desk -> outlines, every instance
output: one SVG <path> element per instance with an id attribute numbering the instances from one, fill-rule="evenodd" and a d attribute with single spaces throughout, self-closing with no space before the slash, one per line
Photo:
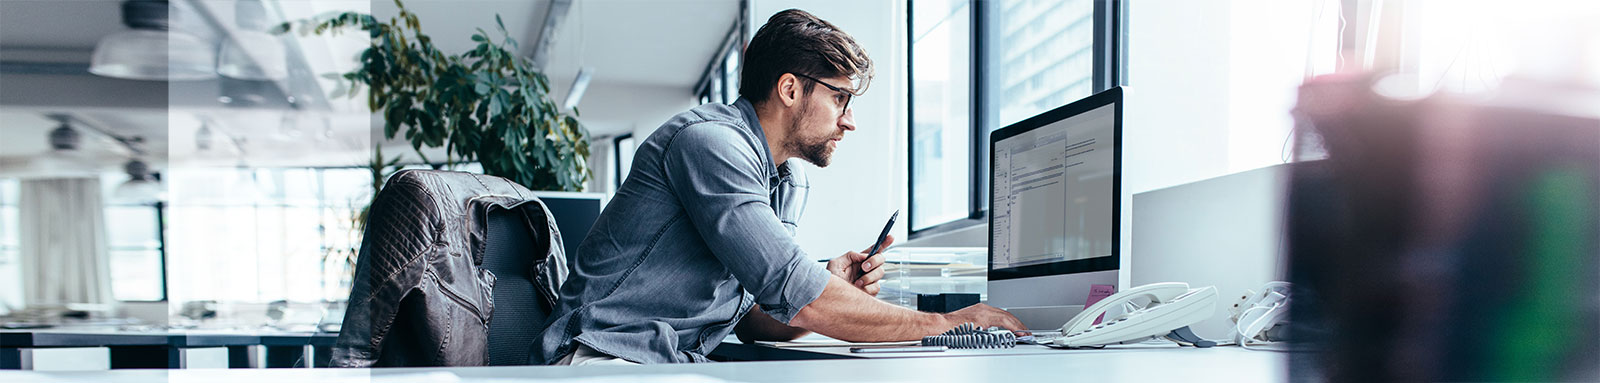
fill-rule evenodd
<path id="1" fill-rule="evenodd" d="M 184 381 L 251 382 L 364 381 L 379 382 L 418 373 L 449 372 L 468 382 L 488 378 L 559 379 L 612 376 L 635 376 L 634 381 L 653 380 L 639 375 L 694 374 L 732 381 L 807 382 L 871 381 L 876 382 L 1050 382 L 1071 381 L 1094 382 L 1269 382 L 1286 380 L 1288 354 L 1220 347 L 1207 349 L 1154 349 L 990 357 L 920 358 L 791 361 L 627 366 L 552 366 L 356 369 L 184 370 L 120 370 L 93 372 L 0 372 L 0 381 L 91 381 L 115 383 Z"/>
<path id="2" fill-rule="evenodd" d="M 109 329 L 63 329 L 0 331 L 0 369 L 88 369 L 163 368 L 292 367 L 327 366 L 327 355 L 338 334 L 314 333 L 266 333 L 210 331 L 172 331 L 140 332 Z"/>
<path id="3" fill-rule="evenodd" d="M 830 347 L 790 347 L 782 348 L 756 344 L 745 344 L 739 341 L 736 336 L 730 335 L 707 357 L 713 360 L 730 362 L 792 360 L 866 359 L 928 358 L 1048 355 L 1075 355 L 1117 352 L 1163 350 L 1171 350 L 1176 351 L 1184 348 L 1172 343 L 1120 345 L 1101 349 L 1056 349 L 1043 346 L 1020 344 L 1013 348 L 979 349 L 952 349 L 942 352 L 866 353 L 853 353 L 849 351 L 850 346 Z M 801 339 L 816 341 L 831 339 L 820 335 L 813 334 Z"/>
<path id="4" fill-rule="evenodd" d="M 329 367 L 331 359 L 331 350 L 337 339 L 338 333 L 262 333 L 260 337 L 260 344 L 265 352 L 264 359 L 255 364 L 250 364 L 251 367 L 263 366 L 271 368 L 286 367 Z"/>

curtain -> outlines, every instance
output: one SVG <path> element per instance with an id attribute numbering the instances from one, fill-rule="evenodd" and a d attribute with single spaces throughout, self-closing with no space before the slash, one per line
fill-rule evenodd
<path id="1" fill-rule="evenodd" d="M 591 172 L 591 178 L 585 188 L 585 192 L 611 193 L 615 191 L 615 185 L 611 178 L 612 159 L 610 137 L 599 137 L 590 140 L 590 154 L 588 158 L 588 166 Z"/>
<path id="2" fill-rule="evenodd" d="M 27 180 L 21 182 L 19 201 L 20 244 L 25 304 L 31 306 L 73 303 L 112 303 L 112 295 L 102 192 L 99 180 L 92 178 Z"/>

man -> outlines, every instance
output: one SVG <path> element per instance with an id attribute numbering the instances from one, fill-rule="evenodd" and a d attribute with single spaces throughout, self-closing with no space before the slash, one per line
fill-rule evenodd
<path id="1" fill-rule="evenodd" d="M 535 346 L 534 363 L 551 364 L 658 363 L 699 362 L 733 330 L 744 340 L 792 340 L 813 331 L 836 338 L 855 341 L 911 340 L 945 331 L 963 322 L 1022 330 L 1020 322 L 1006 312 L 982 304 L 948 314 L 928 314 L 902 308 L 875 299 L 883 273 L 883 256 L 849 252 L 820 268 L 795 244 L 792 235 L 804 198 L 803 174 L 788 160 L 795 157 L 825 168 L 844 133 L 856 129 L 848 103 L 866 87 L 872 76 L 871 61 L 853 39 L 833 25 L 800 10 L 786 10 L 771 17 L 746 47 L 739 100 L 730 105 L 704 105 L 673 117 L 638 147 L 630 176 L 618 190 L 571 261 L 571 273 L 560 291 L 560 299 Z"/>

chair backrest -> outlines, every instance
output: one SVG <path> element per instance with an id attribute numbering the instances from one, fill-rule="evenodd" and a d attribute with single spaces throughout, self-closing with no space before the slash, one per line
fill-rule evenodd
<path id="1" fill-rule="evenodd" d="M 391 177 L 372 204 L 341 332 L 332 350 L 332 365 L 342 367 L 527 365 L 534 341 L 554 304 L 556 292 L 566 275 L 566 255 L 552 215 L 528 189 L 499 177 L 448 171 L 402 170 Z M 479 321 L 487 314 L 488 326 Z"/>
<path id="2" fill-rule="evenodd" d="M 544 321 L 552 309 L 540 299 L 532 280 L 534 263 L 544 259 L 545 253 L 537 251 L 535 234 L 530 231 L 521 213 L 496 209 L 487 215 L 487 237 L 481 266 L 494 274 L 496 278 L 493 291 L 494 307 L 489 323 L 487 350 L 489 365 L 524 365 L 528 363 L 532 345 Z"/>

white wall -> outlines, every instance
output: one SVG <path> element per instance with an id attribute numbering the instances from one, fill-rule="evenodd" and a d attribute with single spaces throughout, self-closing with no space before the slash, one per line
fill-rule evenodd
<path id="1" fill-rule="evenodd" d="M 1290 112 L 1296 100 L 1298 86 L 1308 74 L 1331 72 L 1337 50 L 1337 1 L 1327 0 L 1240 0 L 1227 2 L 1170 0 L 1129 1 L 1127 86 L 1124 126 L 1124 174 L 1128 191 L 1136 194 L 1177 185 L 1187 185 L 1173 190 L 1201 188 L 1192 182 L 1206 180 L 1210 188 L 1247 187 L 1248 183 L 1226 182 L 1225 176 L 1285 162 L 1285 144 L 1294 125 Z M 1144 233 L 1139 230 L 1202 222 L 1205 210 L 1171 210 L 1185 205 L 1142 206 L 1153 198 L 1133 199 L 1134 220 L 1123 238 L 1142 245 L 1161 244 L 1163 233 Z M 1148 260 L 1172 258 L 1171 247 L 1134 246 L 1122 259 L 1122 284 L 1151 282 L 1175 271 L 1150 267 L 1161 263 Z M 1207 260 L 1217 264 L 1250 264 L 1270 269 L 1275 266 L 1254 256 L 1271 253 L 1277 233 L 1235 233 L 1254 253 L 1218 253 Z M 1234 228 L 1274 228 L 1278 201 L 1262 198 L 1227 207 L 1246 214 L 1230 217 Z M 1239 189 L 1233 194 L 1272 195 L 1270 191 Z M 1173 222 L 1147 222 L 1151 219 Z"/>
<path id="2" fill-rule="evenodd" d="M 813 258 L 831 258 L 852 250 L 859 251 L 869 247 L 894 209 L 902 209 L 902 215 L 892 233 L 903 242 L 906 237 L 906 162 L 905 43 L 906 15 L 904 4 L 898 1 L 759 0 L 752 0 L 749 5 L 750 36 L 772 15 L 788 8 L 802 9 L 834 24 L 855 38 L 869 54 L 876 66 L 875 77 L 866 94 L 853 100 L 852 107 L 858 130 L 847 134 L 836 150 L 830 167 L 822 169 L 806 165 L 812 188 L 807 209 L 799 225 L 798 242 Z"/>
<path id="3" fill-rule="evenodd" d="M 590 132 L 591 150 L 590 164 L 594 171 L 594 177 L 584 191 L 608 193 L 612 190 L 603 190 L 606 184 L 600 177 L 612 177 L 612 162 L 611 139 L 619 135 L 631 133 L 641 141 L 672 116 L 692 108 L 697 104 L 690 88 L 672 86 L 607 82 L 597 80 L 591 84 L 577 107 L 580 113 L 579 118 Z M 565 102 L 572 79 L 552 79 L 552 97 L 559 102 Z M 596 72 L 595 77 L 603 79 L 605 74 Z"/>
<path id="4" fill-rule="evenodd" d="M 1282 163 L 1283 145 L 1293 125 L 1290 115 L 1298 86 L 1307 72 L 1328 73 L 1338 49 L 1333 37 L 1337 30 L 1337 0 L 1242 0 L 1230 1 L 1142 0 L 1128 2 L 1128 92 L 1124 124 L 1125 143 L 1124 172 L 1130 191 L 1137 193 Z"/>
<path id="5" fill-rule="evenodd" d="M 1217 28 L 1230 23 L 1228 7 L 1205 1 L 1161 1 L 1129 1 L 1127 84 L 1131 90 L 1125 95 L 1124 122 L 1124 171 L 1127 187 L 1134 193 L 1197 180 L 1225 172 L 1227 143 L 1226 124 L 1229 101 L 1227 89 L 1229 36 L 1226 28 Z"/>
<path id="6" fill-rule="evenodd" d="M 578 106 L 580 118 L 594 136 L 613 136 L 631 132 L 642 138 L 674 115 L 695 107 L 697 103 L 690 88 L 673 86 L 602 81 L 605 73 L 595 73 L 596 79 L 588 88 Z M 552 79 L 553 97 L 560 102 L 565 102 L 572 79 Z"/>

